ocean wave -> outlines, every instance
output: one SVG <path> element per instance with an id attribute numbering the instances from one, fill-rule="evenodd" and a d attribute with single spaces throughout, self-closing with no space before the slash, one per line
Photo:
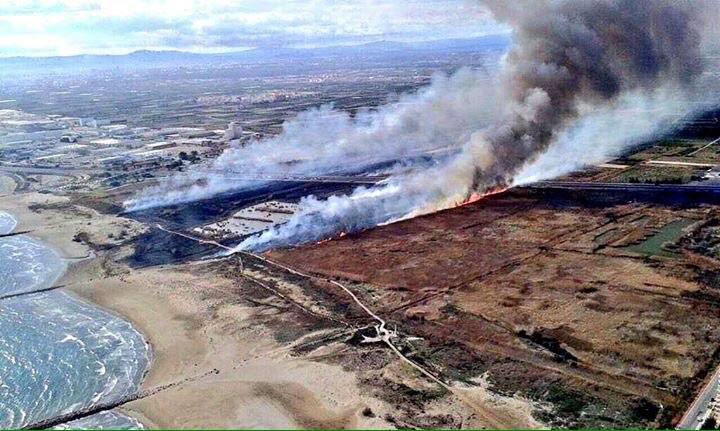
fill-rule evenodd
<path id="1" fill-rule="evenodd" d="M 40 242 L 24 235 L 0 238 L 0 278 L 3 282 L 0 286 L 0 295 L 6 295 L 27 292 L 48 287 L 62 274 L 66 265 L 57 253 Z"/>
<path id="2" fill-rule="evenodd" d="M 15 228 L 17 226 L 17 222 L 15 218 L 11 215 L 5 212 L 0 211 L 0 235 L 11 233 Z"/>
<path id="3" fill-rule="evenodd" d="M 120 398 L 136 392 L 150 359 L 148 348 L 143 338 L 129 323 L 91 305 L 73 298 L 64 292 L 53 291 L 3 300 L 0 306 L 0 351 L 12 351 L 13 360 L 2 359 L 8 355 L 0 355 L 0 376 L 4 376 L 0 392 L 0 411 L 11 410 L 13 415 L 0 415 L 0 428 L 18 428 L 37 421 L 91 406 L 103 401 Z"/>
<path id="4" fill-rule="evenodd" d="M 150 361 L 150 351 L 142 335 L 128 322 L 112 314 L 61 291 L 56 290 L 6 298 L 0 301 L 0 428 L 20 428 L 39 421 L 92 406 L 98 403 L 118 399 L 136 392 Z M 53 250 L 36 240 L 22 235 L 0 239 L 0 295 L 30 292 L 52 285 L 65 269 L 65 263 Z M 141 426 L 137 421 L 115 412 L 102 412 L 107 414 L 95 415 L 71 423 L 70 428 L 137 428 Z M 11 232 L 15 227 L 15 219 L 0 211 L 0 232 Z"/>

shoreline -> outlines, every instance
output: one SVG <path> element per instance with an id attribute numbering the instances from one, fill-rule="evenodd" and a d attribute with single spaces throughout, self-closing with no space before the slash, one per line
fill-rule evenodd
<path id="1" fill-rule="evenodd" d="M 278 343 L 271 330 L 257 323 L 256 319 L 269 310 L 227 300 L 238 282 L 208 272 L 200 265 L 162 266 L 133 270 L 122 263 L 101 253 L 93 259 L 90 247 L 72 240 L 80 232 L 88 232 L 93 238 L 107 238 L 109 232 L 130 229 L 135 233 L 144 231 L 144 226 L 131 220 L 103 214 L 87 208 L 56 208 L 52 205 L 69 203 L 67 198 L 29 193 L 6 198 L 0 197 L 0 204 L 19 221 L 16 229 L 31 229 L 29 235 L 53 247 L 69 264 L 65 272 L 55 283 L 65 284 L 64 291 L 130 323 L 142 336 L 152 352 L 151 360 L 140 385 L 140 391 L 168 385 L 167 389 L 121 406 L 117 410 L 140 421 L 145 427 L 178 428 L 292 428 L 315 427 L 328 423 L 337 428 L 385 428 L 393 426 L 382 418 L 392 408 L 380 400 L 361 393 L 355 373 L 335 364 L 329 364 L 290 355 L 284 343 Z M 369 408 L 380 414 L 367 417 L 361 411 Z M 47 209 L 30 209 L 40 201 Z"/>
<path id="2" fill-rule="evenodd" d="M 276 354 L 280 348 L 267 331 L 243 327 L 249 338 L 242 339 L 223 333 L 228 324 L 226 318 L 249 318 L 253 312 L 243 307 L 235 307 L 223 315 L 220 322 L 210 320 L 207 325 L 200 317 L 209 312 L 200 301 L 187 300 L 187 295 L 176 295 L 180 300 L 168 301 L 146 291 L 132 275 L 123 280 L 119 278 L 84 284 L 73 284 L 70 289 L 77 295 L 125 317 L 144 335 L 152 347 L 153 359 L 143 382 L 142 389 L 146 390 L 163 385 L 181 384 L 153 396 L 128 403 L 120 409 L 149 427 L 171 428 L 192 427 L 229 428 L 233 427 L 282 428 L 302 428 L 305 421 L 335 421 L 341 427 L 354 427 L 365 404 L 359 392 L 340 388 L 355 386 L 354 376 L 335 365 L 326 365 Z M 168 293 L 176 283 L 199 284 L 200 280 L 173 267 L 159 267 L 139 277 L 152 282 Z M 349 392 L 345 398 L 353 401 L 348 405 L 333 399 L 322 399 L 324 394 L 320 388 L 338 385 L 337 392 Z M 287 385 L 296 386 L 289 392 L 297 397 L 310 400 L 299 405 L 285 405 L 281 388 Z M 382 428 L 385 421 L 375 418 L 362 427 Z M 270 396 L 256 387 L 273 386 Z M 255 410 L 247 416 L 237 415 L 243 409 Z M 188 380 L 209 373 L 211 374 L 189 383 Z M 230 281 L 212 280 L 230 287 Z M 103 289 L 98 289 L 98 283 L 106 284 Z M 319 410 L 320 418 L 315 418 L 315 410 Z M 174 410 L 180 404 L 183 408 Z"/>
<path id="3" fill-rule="evenodd" d="M 14 206 L 6 212 L 16 221 L 11 231 L 20 230 L 30 231 L 24 235 L 42 243 L 56 252 L 65 263 L 63 271 L 55 276 L 50 286 L 67 284 L 61 292 L 75 300 L 88 304 L 116 318 L 129 323 L 142 338 L 147 348 L 147 365 L 139 382 L 136 383 L 141 391 L 155 363 L 155 358 L 153 344 L 143 329 L 139 327 L 137 321 L 113 309 L 110 303 L 103 303 L 93 299 L 92 295 L 85 294 L 81 291 L 73 288 L 72 283 L 79 281 L 78 277 L 82 278 L 81 271 L 83 263 L 91 261 L 96 258 L 95 253 L 89 247 L 74 242 L 69 232 L 65 229 L 58 230 L 44 224 L 45 217 L 35 216 L 28 206 L 23 204 Z M 131 414 L 121 407 L 113 409 L 138 421 L 143 428 L 148 428 L 152 426 L 152 421 L 139 415 Z M 6 196 L 0 196 L 0 201 L 6 200 L 11 194 Z"/>
<path id="4" fill-rule="evenodd" d="M 92 317 L 95 318 L 99 315 L 108 317 L 108 322 L 116 323 L 121 321 L 121 326 L 126 325 L 134 336 L 138 336 L 145 347 L 142 352 L 136 350 L 138 354 L 142 354 L 144 364 L 141 377 L 125 382 L 139 389 L 152 364 L 152 350 L 144 335 L 138 331 L 129 320 L 101 306 L 75 294 L 69 289 L 64 289 L 53 293 L 46 297 L 51 298 L 61 306 L 66 300 L 68 304 L 76 305 L 82 309 L 86 307 L 93 312 Z M 74 260 L 58 250 L 57 243 L 48 240 L 47 235 L 33 235 L 31 231 L 20 236 L 49 250 L 62 262 L 61 266 L 51 268 L 44 265 L 42 269 L 46 270 L 42 284 L 34 286 L 32 290 L 16 292 L 10 294 L 20 296 L 42 294 L 56 288 L 72 270 Z M 9 233 L 22 229 L 26 224 L 14 210 L 0 212 L 8 217 L 13 223 L 8 223 L 5 230 Z M 116 393 L 117 388 L 114 383 L 111 390 L 102 396 L 106 389 L 96 393 L 91 397 L 79 402 L 92 404 Z M 138 420 L 113 409 L 110 414 L 96 420 L 130 419 L 136 421 Z M 94 426 L 117 426 L 111 422 L 99 422 Z M 94 414 L 80 420 L 75 426 L 83 426 L 83 420 L 94 417 Z M 90 338 L 80 338 L 79 342 L 85 344 Z M 38 418 L 33 421 L 51 419 L 52 415 L 45 418 Z M 69 379 L 80 378 L 82 376 L 73 376 Z M 105 369 L 106 363 L 102 362 L 101 366 Z M 142 363 L 135 361 L 138 368 Z M 139 425 L 144 428 L 144 424 L 140 421 Z M 93 426 L 91 422 L 84 426 Z M 61 298 L 67 299 L 57 301 Z M 118 393 L 122 396 L 122 392 Z"/>

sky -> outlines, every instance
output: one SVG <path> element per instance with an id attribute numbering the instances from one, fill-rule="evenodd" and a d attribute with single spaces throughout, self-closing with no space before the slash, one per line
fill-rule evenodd
<path id="1" fill-rule="evenodd" d="M 508 32 L 504 27 L 494 22 L 488 12 L 477 1 L 463 0 L 0 0 L 0 57 L 19 56 L 46 56 L 88 54 L 121 54 L 139 50 L 179 50 L 195 52 L 227 52 L 254 48 L 326 46 L 363 43 L 382 40 L 411 41 L 474 37 Z"/>

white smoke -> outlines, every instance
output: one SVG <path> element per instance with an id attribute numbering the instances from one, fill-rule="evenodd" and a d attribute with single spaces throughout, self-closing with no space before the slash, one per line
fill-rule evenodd
<path id="1" fill-rule="evenodd" d="M 209 170 L 170 180 L 177 191 L 168 193 L 168 184 L 162 184 L 126 204 L 134 209 L 196 199 L 257 184 L 231 178 L 236 174 L 309 175 L 359 171 L 380 161 L 409 158 L 440 149 L 451 149 L 439 164 L 395 172 L 386 182 L 373 187 L 360 187 L 349 195 L 320 200 L 311 196 L 301 200 L 299 211 L 285 224 L 245 240 L 236 248 L 259 250 L 323 239 L 342 231 L 355 231 L 451 207 L 491 190 L 557 176 L 611 158 L 628 147 L 672 127 L 672 121 L 689 112 L 687 100 L 701 71 L 696 3 L 664 1 L 638 2 L 639 14 L 632 13 L 630 0 L 576 1 L 522 2 L 523 8 L 508 10 L 506 2 L 489 1 L 496 13 L 514 25 L 516 42 L 498 78 L 466 68 L 451 76 L 437 75 L 429 87 L 375 111 L 366 110 L 353 117 L 328 107 L 311 110 L 286 123 L 280 136 L 227 150 Z M 607 27 L 613 19 L 625 26 Z"/>
<path id="2" fill-rule="evenodd" d="M 462 152 L 442 165 L 429 169 L 391 177 L 386 183 L 370 188 L 361 187 L 348 196 L 334 196 L 324 201 L 311 196 L 302 200 L 298 211 L 287 223 L 246 239 L 237 246 L 236 250 L 262 250 L 324 239 L 341 232 L 352 232 L 454 207 L 465 201 L 472 190 L 472 180 L 476 168 L 493 164 L 493 156 L 480 128 L 469 140 Z M 679 112 L 688 112 L 687 94 L 680 92 L 661 89 L 651 94 L 641 92 L 626 94 L 614 103 L 599 109 L 589 106 L 583 107 L 581 116 L 559 134 L 547 150 L 525 166 L 514 179 L 513 187 L 559 176 L 610 160 L 634 145 L 648 140 L 675 127 Z"/>
<path id="3" fill-rule="evenodd" d="M 636 145 L 647 142 L 661 134 L 665 134 L 678 127 L 687 116 L 695 114 L 690 102 L 691 98 L 687 93 L 666 89 L 660 89 L 653 93 L 637 92 L 622 95 L 614 104 L 603 107 L 587 106 L 581 107 L 581 115 L 575 122 L 560 133 L 549 148 L 533 162 L 526 165 L 514 178 L 512 185 L 517 186 L 554 178 L 611 160 Z"/>
<path id="4" fill-rule="evenodd" d="M 484 71 L 464 68 L 449 76 L 440 72 L 434 76 L 430 85 L 413 94 L 402 95 L 397 102 L 383 106 L 376 110 L 361 110 L 354 117 L 329 105 L 306 111 L 284 124 L 282 133 L 269 139 L 254 141 L 243 147 L 239 146 L 229 148 L 206 169 L 199 169 L 167 179 L 125 203 L 126 209 L 136 210 L 197 200 L 231 190 L 235 191 L 257 186 L 259 181 L 249 181 L 244 178 L 271 176 L 303 176 L 362 171 L 364 167 L 390 160 L 414 158 L 433 150 L 452 150 L 461 147 L 479 127 L 497 121 L 503 113 L 497 82 Z"/>

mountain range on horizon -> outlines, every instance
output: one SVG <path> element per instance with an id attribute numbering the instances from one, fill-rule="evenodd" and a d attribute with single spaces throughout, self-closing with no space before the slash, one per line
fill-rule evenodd
<path id="1" fill-rule="evenodd" d="M 215 64 L 248 64 L 275 61 L 305 59 L 326 59 L 381 58 L 395 55 L 404 56 L 422 56 L 441 51 L 449 53 L 460 53 L 491 49 L 504 49 L 510 44 L 510 35 L 500 34 L 466 39 L 451 39 L 415 42 L 379 41 L 356 45 L 342 45 L 325 47 L 297 48 L 282 47 L 278 48 L 256 48 L 247 50 L 223 53 L 195 53 L 177 50 L 140 50 L 125 54 L 85 54 L 70 56 L 38 57 L 8 57 L 0 58 L 0 67 L 6 71 L 27 71 L 41 69 L 46 70 L 79 69 L 138 68 L 145 68 L 202 64 L 211 61 Z"/>

